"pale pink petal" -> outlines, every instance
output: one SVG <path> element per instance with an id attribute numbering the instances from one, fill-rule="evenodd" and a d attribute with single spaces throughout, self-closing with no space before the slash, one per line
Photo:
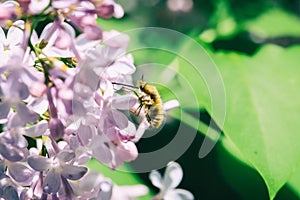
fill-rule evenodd
<path id="1" fill-rule="evenodd" d="M 54 43 L 58 35 L 58 30 L 57 32 L 58 26 L 54 23 L 50 23 L 46 25 L 43 30 L 40 36 L 40 41 L 43 40 L 46 42 L 47 42 L 47 46 L 52 46 Z"/>
<path id="2" fill-rule="evenodd" d="M 83 30 L 83 31 L 86 35 L 87 39 L 92 40 L 98 40 L 102 39 L 102 29 L 96 25 L 88 25 L 90 26 L 85 26 Z"/>
<path id="3" fill-rule="evenodd" d="M 21 28 L 24 28 L 24 21 L 19 20 L 14 23 L 14 26 L 10 27 L 7 34 L 7 40 L 10 45 L 15 45 L 13 46 L 21 45 L 23 43 L 24 35 L 24 31 L 21 30 Z M 18 27 L 15 27 L 16 26 Z"/>
<path id="4" fill-rule="evenodd" d="M 168 190 L 170 188 L 176 188 L 179 184 L 181 181 L 183 177 L 183 172 L 181 167 L 178 163 L 174 162 L 169 162 L 171 163 L 168 163 L 165 173 L 163 181 L 164 183 L 165 189 Z"/>
<path id="5" fill-rule="evenodd" d="M 41 115 L 45 113 L 49 107 L 49 104 L 47 99 L 45 98 L 37 98 L 39 99 L 35 99 L 31 102 L 30 102 L 28 106 L 35 112 Z"/>
<path id="6" fill-rule="evenodd" d="M 1 20 L 6 20 L 10 19 L 12 14 L 11 12 L 5 5 L 1 4 L 0 5 L 0 20 L 3 21 Z"/>
<path id="7" fill-rule="evenodd" d="M 93 127 L 89 126 L 80 125 L 80 126 L 77 133 L 78 135 L 78 137 L 82 145 L 88 145 L 92 140 L 94 135 L 92 129 L 92 128 Z"/>
<path id="8" fill-rule="evenodd" d="M 29 89 L 30 93 L 35 97 L 40 97 L 45 94 L 47 88 L 45 84 L 40 82 L 34 82 L 30 85 Z"/>
<path id="9" fill-rule="evenodd" d="M 2 28 L 1 26 L 0 29 L 0 42 L 3 46 L 4 41 L 6 41 L 6 36 L 3 29 Z"/>
<path id="10" fill-rule="evenodd" d="M 72 40 L 69 34 L 68 34 L 63 30 L 59 30 L 58 35 L 58 36 L 55 41 L 55 47 L 56 47 L 63 50 L 64 49 L 66 49 L 70 47 L 72 42 Z"/>
<path id="11" fill-rule="evenodd" d="M 138 99 L 137 98 L 135 95 L 119 95 L 121 96 L 116 96 L 112 98 L 112 107 L 116 109 L 124 110 L 128 110 L 134 106 L 137 102 Z"/>
<path id="12" fill-rule="evenodd" d="M 125 143 L 121 142 L 116 148 L 115 153 L 117 157 L 118 158 L 122 161 L 124 161 L 128 162 L 132 161 L 136 159 L 138 155 L 138 151 L 137 148 L 133 142 L 129 141 Z"/>
<path id="13" fill-rule="evenodd" d="M 109 164 L 112 160 L 112 154 L 109 148 L 103 143 L 103 138 L 102 140 L 101 136 L 100 136 L 93 138 L 93 143 L 91 147 L 93 156 L 96 159 L 100 162 L 105 164 Z"/>
<path id="14" fill-rule="evenodd" d="M 9 114 L 10 108 L 10 104 L 7 102 L 4 102 L 0 103 L 0 122 L 3 123 L 7 122 L 8 112 Z"/>
<path id="15" fill-rule="evenodd" d="M 149 174 L 149 178 L 153 185 L 160 189 L 163 189 L 162 180 L 162 179 L 161 175 L 158 171 L 154 170 Z"/>
<path id="16" fill-rule="evenodd" d="M 115 125 L 120 129 L 126 129 L 124 128 L 128 127 L 128 118 L 121 112 L 117 110 L 113 110 L 111 111 L 112 115 L 109 116 Z"/>
<path id="17" fill-rule="evenodd" d="M 8 166 L 10 176 L 16 181 L 25 183 L 23 182 L 29 181 L 33 178 L 34 172 L 26 166 L 24 164 L 18 163 L 10 163 L 9 168 Z"/>
<path id="18" fill-rule="evenodd" d="M 100 192 L 98 196 L 99 199 L 104 200 L 111 200 L 112 190 L 113 186 L 110 182 L 104 181 L 100 183 Z"/>
<path id="19" fill-rule="evenodd" d="M 112 200 L 129 200 L 136 199 L 136 197 L 139 197 L 147 194 L 149 191 L 147 187 L 143 185 L 139 185 L 117 186 L 115 185 L 113 188 L 113 193 L 111 199 Z"/>
<path id="20" fill-rule="evenodd" d="M 194 200 L 194 197 L 192 193 L 187 190 L 181 189 L 176 189 L 174 190 L 168 190 L 164 196 L 164 200 Z"/>
<path id="21" fill-rule="evenodd" d="M 120 18 L 124 16 L 124 11 L 121 5 L 117 4 L 114 4 L 114 17 L 116 18 Z"/>
<path id="22" fill-rule="evenodd" d="M 37 14 L 41 12 L 41 11 L 47 7 L 50 1 L 51 0 L 31 0 L 30 4 L 29 5 L 29 12 L 33 14 Z"/>
<path id="23" fill-rule="evenodd" d="M 134 73 L 136 69 L 133 63 L 129 60 L 128 59 L 126 56 L 124 56 L 118 59 L 111 65 L 110 64 L 109 70 L 113 70 L 119 73 L 124 74 L 130 74 Z"/>
<path id="24" fill-rule="evenodd" d="M 43 135 L 46 131 L 48 127 L 48 122 L 45 120 L 43 120 L 41 121 L 35 125 L 29 126 L 31 127 L 26 127 L 25 130 L 25 135 L 32 137 L 35 137 Z"/>
<path id="25" fill-rule="evenodd" d="M 163 105 L 163 109 L 166 111 L 174 109 L 180 106 L 179 102 L 176 100 L 172 100 L 165 102 Z"/>

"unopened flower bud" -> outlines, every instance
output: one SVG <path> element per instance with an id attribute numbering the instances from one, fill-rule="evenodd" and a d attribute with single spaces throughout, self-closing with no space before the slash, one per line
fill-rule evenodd
<path id="1" fill-rule="evenodd" d="M 44 95 L 47 89 L 46 85 L 44 83 L 38 82 L 36 82 L 32 84 L 29 89 L 30 93 L 31 94 L 36 97 L 40 97 Z"/>
<path id="2" fill-rule="evenodd" d="M 109 19 L 113 16 L 114 12 L 114 6 L 112 5 L 103 5 L 98 8 L 96 10 L 98 16 L 103 18 L 105 19 Z"/>
<path id="3" fill-rule="evenodd" d="M 122 159 L 127 162 L 129 162 L 135 160 L 138 156 L 138 151 L 134 143 L 130 141 L 126 142 L 128 143 L 120 143 L 120 145 L 118 145 L 117 150 L 118 154 L 120 157 Z"/>
<path id="4" fill-rule="evenodd" d="M 62 123 L 60 119 L 56 118 L 51 118 L 49 122 L 49 127 L 50 133 L 53 139 L 57 140 L 58 139 L 62 138 L 64 134 L 64 125 Z"/>
<path id="5" fill-rule="evenodd" d="M 11 14 L 10 10 L 6 9 L 8 8 L 6 7 L 2 4 L 0 4 L 0 20 L 7 20 L 11 18 L 12 12 Z"/>

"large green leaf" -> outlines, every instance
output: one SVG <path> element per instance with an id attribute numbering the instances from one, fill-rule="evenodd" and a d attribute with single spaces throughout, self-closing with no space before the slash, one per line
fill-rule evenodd
<path id="1" fill-rule="evenodd" d="M 280 9 L 270 9 L 269 11 L 264 13 L 256 19 L 255 20 L 251 20 L 245 23 L 245 28 L 252 33 L 253 33 L 257 36 L 265 38 L 266 37 L 292 36 L 300 36 L 300 21 L 299 17 L 296 16 Z"/>
<path id="2" fill-rule="evenodd" d="M 224 128 L 223 129 L 226 136 L 231 140 L 246 159 L 262 176 L 267 186 L 270 198 L 273 199 L 278 191 L 288 180 L 295 168 L 300 156 L 300 147 L 299 143 L 300 139 L 300 125 L 299 121 L 300 117 L 300 95 L 299 91 L 300 79 L 300 59 L 298 58 L 300 54 L 300 47 L 293 47 L 288 49 L 284 49 L 276 46 L 267 46 L 262 49 L 252 58 L 234 53 L 219 53 L 213 56 L 215 61 L 218 66 L 225 84 L 226 94 L 226 106 L 227 110 Z"/>
<path id="3" fill-rule="evenodd" d="M 293 175 L 289 181 L 288 182 L 289 189 L 290 187 L 294 192 L 300 199 L 300 167 L 299 165 L 297 169 L 293 174 Z"/>

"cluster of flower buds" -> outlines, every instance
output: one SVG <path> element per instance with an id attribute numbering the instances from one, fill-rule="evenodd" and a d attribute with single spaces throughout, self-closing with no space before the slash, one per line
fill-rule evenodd
<path id="1" fill-rule="evenodd" d="M 113 169 L 138 157 L 138 151 L 135 145 L 137 132 L 139 139 L 147 127 L 145 119 L 138 125 L 129 120 L 128 111 L 134 108 L 138 103 L 138 97 L 133 93 L 122 94 L 117 92 L 113 83 L 120 83 L 132 85 L 132 75 L 135 71 L 132 55 L 126 53 L 129 37 L 116 31 L 103 32 L 96 22 L 97 17 L 108 19 L 112 17 L 121 18 L 124 13 L 120 5 L 111 0 L 20 0 L 0 2 L 0 127 L 0 197 L 6 199 L 127 199 L 147 193 L 147 187 L 139 185 L 129 187 L 113 186 L 110 180 L 89 170 L 83 165 L 93 158 Z"/>

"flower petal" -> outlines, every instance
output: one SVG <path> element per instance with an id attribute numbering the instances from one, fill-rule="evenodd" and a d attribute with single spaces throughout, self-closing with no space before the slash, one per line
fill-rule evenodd
<path id="1" fill-rule="evenodd" d="M 139 184 L 141 185 L 136 185 L 120 186 L 118 187 L 114 186 L 113 195 L 113 199 L 120 199 L 120 196 L 119 198 L 115 198 L 118 197 L 116 193 L 121 193 L 121 196 L 122 194 L 124 198 L 124 192 L 131 200 L 133 197 L 137 197 L 145 195 L 149 192 L 149 189 L 144 185 Z"/>
<path id="2" fill-rule="evenodd" d="M 15 22 L 14 21 L 14 26 L 11 26 L 8 31 L 7 36 L 7 40 L 10 45 L 15 45 L 13 46 L 21 45 L 24 38 L 23 39 L 24 31 L 23 33 L 22 28 L 24 28 L 24 21 L 19 20 Z"/>
<path id="3" fill-rule="evenodd" d="M 29 5 L 29 10 L 31 14 L 37 14 L 41 12 L 42 10 L 46 8 L 49 3 L 49 0 L 32 0 Z"/>
<path id="4" fill-rule="evenodd" d="M 162 179 L 161 175 L 158 171 L 154 170 L 153 169 L 149 175 L 149 178 L 153 185 L 156 186 L 156 187 L 161 189 L 163 187 L 162 184 Z"/>
<path id="5" fill-rule="evenodd" d="M 30 106 L 34 112 L 35 112 L 41 115 L 45 113 L 47 110 L 49 106 L 49 104 L 47 100 L 42 98 L 38 98 L 34 100 L 30 105 Z"/>
<path id="6" fill-rule="evenodd" d="M 18 182 L 23 182 L 27 181 L 32 178 L 34 174 L 32 170 L 29 169 L 29 168 L 22 164 L 18 163 L 10 163 L 8 169 L 9 169 L 9 173 L 14 180 Z"/>
<path id="7" fill-rule="evenodd" d="M 27 148 L 28 144 L 27 140 L 26 139 L 23 135 L 23 131 L 20 129 L 14 130 L 17 131 L 12 134 L 15 134 L 13 138 L 14 138 L 14 142 L 13 144 L 14 146 L 19 148 L 22 149 Z"/>
<path id="8" fill-rule="evenodd" d="M 60 160 L 59 161 L 64 163 L 69 161 L 75 158 L 75 153 L 73 151 L 69 150 L 70 151 L 62 151 L 58 154 L 56 158 Z"/>
<path id="9" fill-rule="evenodd" d="M 98 44 L 99 44 L 99 40 L 89 40 L 86 36 L 85 34 L 82 34 L 78 36 L 75 40 L 75 45 L 79 51 L 85 51 L 89 49 L 91 49 Z"/>
<path id="10" fill-rule="evenodd" d="M 110 148 L 106 147 L 103 143 L 103 145 L 99 146 L 98 147 L 93 149 L 92 152 L 94 158 L 100 162 L 106 164 L 110 163 L 112 160 L 112 154 L 109 149 Z"/>
<path id="11" fill-rule="evenodd" d="M 137 98 L 135 95 L 119 95 L 121 96 L 116 96 L 112 98 L 112 107 L 118 109 L 124 110 L 128 110 L 134 106 L 137 102 L 138 99 Z"/>
<path id="12" fill-rule="evenodd" d="M 176 188 L 179 184 L 181 181 L 183 177 L 183 172 L 181 167 L 178 163 L 174 162 L 169 162 L 166 169 L 163 182 L 164 182 L 165 189 L 167 190 L 171 188 Z"/>
<path id="13" fill-rule="evenodd" d="M 16 190 L 16 188 L 12 187 L 14 186 L 9 185 L 5 187 L 4 186 L 3 195 L 2 197 L 7 200 L 17 200 L 19 199 L 18 194 Z"/>
<path id="14" fill-rule="evenodd" d="M 119 137 L 123 142 L 130 141 L 133 139 L 135 139 L 135 135 L 137 130 L 136 129 L 135 125 L 131 122 L 129 120 L 128 125 L 125 129 L 120 130 L 119 135 Z"/>
<path id="15" fill-rule="evenodd" d="M 164 200 L 194 200 L 194 197 L 192 193 L 187 190 L 181 189 L 176 189 L 174 190 L 168 190 L 164 196 Z"/>
<path id="16" fill-rule="evenodd" d="M 93 143 L 91 149 L 92 149 L 92 153 L 93 157 L 99 161 L 100 162 L 106 164 L 110 163 L 112 160 L 112 154 L 110 150 L 103 142 L 100 137 L 94 137 Z"/>
<path id="17" fill-rule="evenodd" d="M 22 130 L 18 129 L 11 129 L 8 131 L 2 132 L 1 135 L 0 135 L 3 140 L 0 142 L 11 145 L 15 148 L 26 148 L 28 144 L 27 141 L 22 134 Z"/>
<path id="18" fill-rule="evenodd" d="M 124 11 L 121 5 L 115 3 L 114 6 L 114 17 L 116 18 L 120 18 L 124 16 Z"/>
<path id="19" fill-rule="evenodd" d="M 55 41 L 55 47 L 59 48 L 60 49 L 64 50 L 70 47 L 72 42 L 72 39 L 70 35 L 65 31 L 61 29 L 59 29 L 58 36 Z"/>
<path id="20" fill-rule="evenodd" d="M 113 121 L 113 122 L 119 129 L 123 129 L 127 128 L 128 124 L 128 118 L 121 112 L 117 110 L 112 110 L 111 113 L 113 115 L 109 116 L 111 121 L 112 119 Z"/>
<path id="21" fill-rule="evenodd" d="M 89 144 L 90 143 L 92 139 L 94 134 L 93 133 L 92 126 L 79 125 L 81 126 L 78 129 L 78 133 L 77 137 L 78 136 L 80 141 L 84 146 Z"/>
<path id="22" fill-rule="evenodd" d="M 38 120 L 38 115 L 30 110 L 29 109 L 29 108 L 22 103 L 19 103 L 17 106 L 17 113 L 19 117 L 23 122 L 23 123 L 27 123 L 34 122 L 34 121 Z"/>
<path id="23" fill-rule="evenodd" d="M 173 100 L 168 101 L 163 104 L 163 109 L 166 111 L 174 109 L 180 106 L 179 102 L 177 100 L 173 99 Z"/>
<path id="24" fill-rule="evenodd" d="M 124 54 L 130 40 L 130 38 L 127 34 L 121 33 L 117 31 L 113 30 L 109 31 L 107 31 L 103 33 L 103 40 L 106 45 L 110 47 L 108 56 L 113 58 L 120 57 L 118 56 Z"/>
<path id="25" fill-rule="evenodd" d="M 58 33 L 56 24 L 52 23 L 48 23 L 44 28 L 40 36 L 40 40 L 45 40 L 43 41 L 48 42 L 47 47 L 50 46 L 52 46 L 56 38 Z"/>
<path id="26" fill-rule="evenodd" d="M 7 117 L 10 110 L 10 106 L 8 102 L 2 102 L 4 103 L 0 103 L 0 123 L 4 123 L 7 122 Z"/>
<path id="27" fill-rule="evenodd" d="M 124 59 L 119 59 L 118 61 L 113 63 L 108 69 L 109 70 L 111 70 L 117 72 L 121 74 L 131 74 L 135 72 L 135 66 L 131 63 L 127 61 Z"/>
<path id="28" fill-rule="evenodd" d="M 0 173 L 4 173 L 5 171 L 6 165 L 4 160 L 2 159 L 0 159 Z"/>
<path id="29" fill-rule="evenodd" d="M 46 131 L 48 127 L 48 122 L 45 120 L 43 120 L 38 123 L 38 124 L 28 127 L 25 128 L 25 132 L 24 134 L 31 137 L 35 137 L 43 135 Z"/>
<path id="30" fill-rule="evenodd" d="M 79 188 L 83 190 L 84 191 L 91 191 L 100 184 L 100 183 L 103 179 L 103 178 L 99 173 L 95 172 L 89 171 L 81 180 L 78 184 Z"/>
<path id="31" fill-rule="evenodd" d="M 144 118 L 144 119 L 140 124 L 138 127 L 137 131 L 136 129 L 135 138 L 132 140 L 135 142 L 137 142 L 141 139 L 145 132 L 148 127 L 149 129 L 150 124 L 148 122 L 146 118 Z"/>
<path id="32" fill-rule="evenodd" d="M 21 160 L 25 157 L 24 152 L 20 149 L 16 148 L 13 146 L 9 144 L 5 144 L 0 142 L 0 153 L 3 157 L 12 162 L 16 162 Z"/>
<path id="33" fill-rule="evenodd" d="M 123 142 L 117 145 L 115 149 L 114 147 L 115 156 L 115 160 L 120 159 L 122 163 L 124 161 L 129 162 L 136 159 L 138 155 L 138 151 L 137 148 L 133 142 L 129 141 L 127 143 Z"/>
<path id="34" fill-rule="evenodd" d="M 0 31 L 0 43 L 2 44 L 6 39 L 6 37 L 3 29 L 2 28 L 1 26 Z"/>
<path id="35" fill-rule="evenodd" d="M 43 171 L 49 168 L 50 166 L 50 160 L 48 158 L 40 156 L 32 156 L 28 157 L 28 161 L 27 159 L 29 166 L 30 164 L 30 167 L 37 171 Z"/>
<path id="36" fill-rule="evenodd" d="M 85 167 L 79 166 L 67 165 L 63 165 L 62 168 L 62 173 L 61 171 L 62 176 L 63 176 L 68 179 L 71 180 L 77 180 L 84 176 L 86 174 L 87 170 L 87 168 Z"/>
<path id="37" fill-rule="evenodd" d="M 47 193 L 48 194 L 53 194 L 57 193 L 60 187 L 61 183 L 61 179 L 60 174 L 53 169 L 51 169 L 48 173 L 43 184 L 43 192 Z"/>
<path id="38" fill-rule="evenodd" d="M 112 187 L 113 189 L 112 183 L 111 183 L 107 181 L 102 181 L 104 182 L 100 183 L 100 192 L 97 199 L 105 200 L 109 200 L 111 199 L 112 191 Z"/>

